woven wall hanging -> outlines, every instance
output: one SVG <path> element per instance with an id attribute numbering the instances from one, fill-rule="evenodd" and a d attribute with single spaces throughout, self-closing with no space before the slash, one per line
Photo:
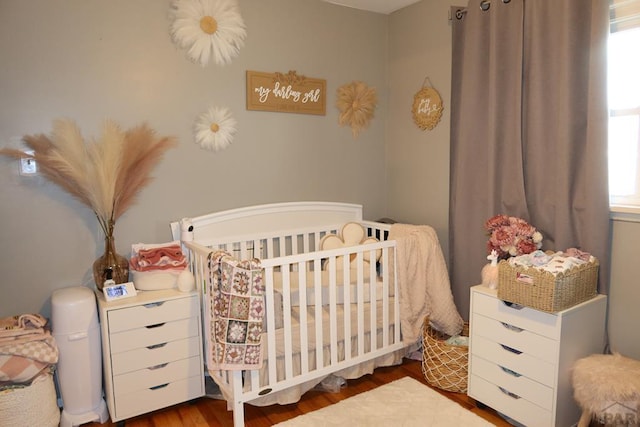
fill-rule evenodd
<path id="1" fill-rule="evenodd" d="M 413 120 L 420 129 L 425 130 L 431 130 L 438 124 L 441 119 L 443 109 L 442 100 L 437 90 L 433 88 L 428 77 L 427 77 L 420 91 L 415 94 L 412 109 Z"/>

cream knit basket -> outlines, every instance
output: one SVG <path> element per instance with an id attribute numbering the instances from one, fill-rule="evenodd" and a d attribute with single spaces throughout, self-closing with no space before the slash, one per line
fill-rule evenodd
<path id="1" fill-rule="evenodd" d="M 52 374 L 48 373 L 40 376 L 28 387 L 6 389 L 0 392 L 0 427 L 17 427 L 30 426 L 55 427 L 59 425 L 60 419 L 60 411 L 57 405 L 57 399 Z"/>

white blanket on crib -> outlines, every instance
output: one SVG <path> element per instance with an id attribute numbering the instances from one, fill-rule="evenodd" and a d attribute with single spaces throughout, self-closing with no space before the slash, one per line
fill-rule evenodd
<path id="1" fill-rule="evenodd" d="M 424 225 L 392 224 L 388 239 L 397 241 L 397 259 L 396 263 L 400 296 L 400 308 L 401 324 L 403 340 L 408 343 L 414 342 L 422 337 L 422 327 L 425 316 L 428 316 L 432 326 L 436 329 L 450 336 L 459 334 L 463 328 L 464 322 L 456 308 L 451 290 L 448 273 L 440 245 L 435 230 L 431 227 Z"/>

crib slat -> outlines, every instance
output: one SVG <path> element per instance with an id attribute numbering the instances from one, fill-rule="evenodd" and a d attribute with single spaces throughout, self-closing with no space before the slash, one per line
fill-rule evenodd
<path id="1" fill-rule="evenodd" d="M 307 326 L 308 322 L 307 303 L 307 276 L 306 272 L 307 270 L 306 266 L 302 267 L 302 261 L 299 266 L 299 300 L 300 300 L 299 315 L 300 346 L 301 366 L 302 374 L 305 374 L 309 372 L 309 360 L 308 355 L 309 351 Z"/>
<path id="2" fill-rule="evenodd" d="M 377 323 L 376 284 L 375 280 L 376 276 L 375 269 L 375 262 L 369 262 L 369 297 L 370 305 L 369 303 L 370 311 L 370 351 L 374 352 L 377 348 L 377 334 L 375 333 L 377 330 Z M 371 250 L 369 253 L 369 260 L 375 261 L 375 250 Z"/>
<path id="3" fill-rule="evenodd" d="M 265 278 L 265 288 L 267 303 L 267 337 L 268 359 L 269 363 L 267 364 L 268 372 L 268 385 L 276 383 L 277 379 L 276 362 L 276 352 L 275 315 L 275 311 L 273 274 L 274 268 L 270 266 L 264 269 Z"/>
<path id="4" fill-rule="evenodd" d="M 383 322 L 382 337 L 382 344 L 383 348 L 389 345 L 389 328 L 385 326 L 389 324 L 389 280 L 388 269 L 384 268 L 384 270 L 382 273 L 382 302 L 383 300 L 382 309 Z M 382 252 L 380 260 L 383 266 L 388 266 L 388 248 L 382 248 Z"/>
<path id="5" fill-rule="evenodd" d="M 337 285 L 336 278 L 337 271 L 336 266 L 336 257 L 331 257 L 329 260 L 328 272 L 329 270 L 329 318 L 330 326 L 329 324 L 330 342 L 330 364 L 336 364 L 338 361 L 338 348 L 337 328 L 336 289 Z"/>
<path id="6" fill-rule="evenodd" d="M 364 294 L 363 261 L 361 253 L 356 254 L 357 282 L 358 289 L 357 300 L 357 314 L 358 356 L 364 355 L 364 342 L 365 338 L 364 329 Z"/>
<path id="7" fill-rule="evenodd" d="M 284 327 L 284 351 L 285 373 L 285 378 L 289 379 L 293 377 L 293 366 L 292 331 L 291 324 L 292 320 L 291 315 L 291 297 L 290 274 L 290 264 L 285 264 L 282 269 L 282 293 L 283 305 Z"/>
<path id="8" fill-rule="evenodd" d="M 308 267 L 306 262 L 300 260 L 297 267 L 299 288 L 298 292 L 300 304 L 298 315 L 299 328 L 300 350 L 300 356 L 301 374 L 306 374 L 309 370 L 309 365 L 306 322 L 307 322 L 307 314 L 306 310 L 307 304 L 302 302 L 307 300 L 307 271 Z M 303 312 L 303 307 L 304 309 L 304 315 Z"/>
<path id="9" fill-rule="evenodd" d="M 344 309 L 344 327 L 344 336 L 345 360 L 351 359 L 352 355 L 352 347 L 351 339 L 345 339 L 352 336 L 351 329 L 351 309 Z M 350 260 L 348 256 L 344 256 L 342 260 L 343 264 L 343 284 L 351 284 L 351 275 Z M 350 307 L 351 303 L 351 286 L 343 286 L 344 303 L 343 307 Z"/>
<path id="10" fill-rule="evenodd" d="M 314 287 L 315 299 L 314 304 L 315 322 L 315 341 L 316 369 L 322 368 L 324 366 L 322 353 L 321 349 L 323 348 L 323 336 L 322 313 L 322 307 L 321 303 L 322 299 L 321 276 L 321 261 L 318 259 L 314 259 Z"/>

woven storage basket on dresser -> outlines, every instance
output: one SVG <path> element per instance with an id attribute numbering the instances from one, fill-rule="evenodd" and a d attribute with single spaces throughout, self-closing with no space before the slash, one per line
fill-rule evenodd
<path id="1" fill-rule="evenodd" d="M 50 427 L 58 427 L 60 420 L 60 411 L 57 405 L 56 393 L 52 373 L 47 373 L 41 375 L 32 382 L 28 387 L 10 388 L 0 391 L 0 427 L 18 427 L 27 426 Z"/>
<path id="2" fill-rule="evenodd" d="M 430 326 L 428 317 L 426 317 L 423 324 L 423 346 L 422 371 L 427 383 L 441 389 L 453 392 L 466 393 L 467 389 L 468 363 L 468 346 L 458 345 L 452 345 L 445 342 L 451 337 L 436 330 Z M 461 336 L 469 337 L 469 325 L 465 322 Z"/>
<path id="3" fill-rule="evenodd" d="M 501 260 L 498 265 L 498 298 L 502 300 L 543 311 L 552 313 L 564 310 L 582 302 L 589 300 L 597 295 L 598 261 L 594 257 L 594 260 L 580 265 L 555 275 L 550 272 L 531 267 L 513 266 L 506 260 Z"/>

